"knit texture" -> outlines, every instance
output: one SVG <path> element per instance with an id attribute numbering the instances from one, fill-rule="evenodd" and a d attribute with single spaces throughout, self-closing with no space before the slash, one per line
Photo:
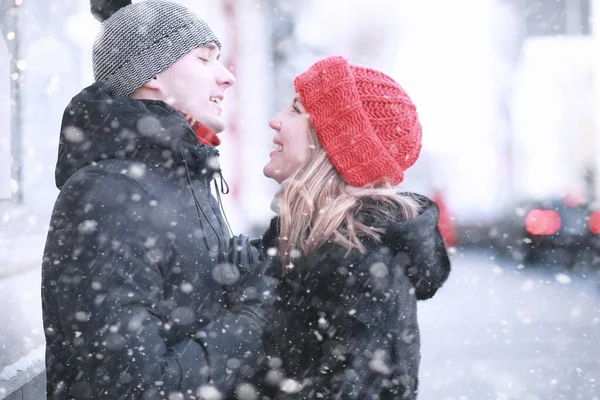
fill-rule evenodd
<path id="1" fill-rule="evenodd" d="M 135 3 L 120 9 L 103 23 L 93 46 L 93 68 L 95 80 L 106 84 L 114 96 L 128 96 L 159 73 L 163 71 L 193 49 L 214 41 L 220 48 L 220 42 L 207 24 L 196 15 L 183 6 L 174 2 L 163 0 L 148 0 L 143 2 Z"/>
<path id="2" fill-rule="evenodd" d="M 220 139 L 217 134 L 205 125 L 202 124 L 190 115 L 186 113 L 179 111 L 186 119 L 199 141 L 203 144 L 215 147 L 220 145 L 221 143 Z"/>
<path id="3" fill-rule="evenodd" d="M 422 130 L 415 106 L 403 88 L 389 76 L 381 72 L 368 68 L 351 64 L 343 57 L 336 56 L 324 59 L 316 63 L 294 80 L 295 89 L 310 117 L 311 122 L 331 162 L 349 184 L 358 187 L 387 180 L 393 185 L 399 185 L 404 179 L 404 171 L 415 163 L 420 153 Z"/>

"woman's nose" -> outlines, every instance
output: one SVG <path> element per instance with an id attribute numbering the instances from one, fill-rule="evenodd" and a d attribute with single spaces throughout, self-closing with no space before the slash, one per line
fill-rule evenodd
<path id="1" fill-rule="evenodd" d="M 269 122 L 269 126 L 273 129 L 277 131 L 279 131 L 281 127 L 281 122 L 276 119 L 277 118 L 272 118 Z"/>

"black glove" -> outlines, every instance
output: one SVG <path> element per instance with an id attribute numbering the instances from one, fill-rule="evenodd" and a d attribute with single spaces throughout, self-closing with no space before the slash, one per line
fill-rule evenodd
<path id="1" fill-rule="evenodd" d="M 265 274 L 266 266 L 259 252 L 260 239 L 250 240 L 248 236 L 242 234 L 231 238 L 229 247 L 228 260 L 239 272 L 239 280 L 234 284 L 225 287 L 225 296 L 228 304 L 233 311 L 242 313 L 258 319 L 262 325 L 267 324 L 269 319 L 268 315 L 270 307 L 274 300 L 274 292 L 277 284 L 277 280 Z"/>
<path id="2" fill-rule="evenodd" d="M 260 245 L 260 239 L 256 239 L 250 240 L 248 236 L 243 234 L 231 237 L 228 256 L 228 261 L 236 267 L 237 267 L 241 274 L 255 272 L 253 271 L 259 267 L 261 261 L 260 252 L 257 247 Z"/>

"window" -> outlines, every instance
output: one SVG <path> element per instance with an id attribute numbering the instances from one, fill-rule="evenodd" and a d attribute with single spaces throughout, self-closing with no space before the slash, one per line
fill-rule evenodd
<path id="1" fill-rule="evenodd" d="M 11 198 L 11 173 L 10 166 L 11 154 L 10 137 L 11 133 L 10 114 L 10 89 L 11 85 L 10 80 L 10 65 L 8 48 L 6 44 L 7 36 L 3 33 L 3 37 L 0 41 L 0 203 L 4 203 Z"/>
<path id="2" fill-rule="evenodd" d="M 19 203 L 23 200 L 20 186 L 21 180 L 21 172 L 20 121 L 19 117 L 21 103 L 19 94 L 20 80 L 16 61 L 19 50 L 20 35 L 18 31 L 19 17 L 18 6 L 5 2 L 0 2 L 0 33 L 2 37 L 0 45 L 0 88 L 0 200 L 11 199 Z"/>
<path id="3" fill-rule="evenodd" d="M 590 28 L 590 0 L 526 0 L 524 14 L 525 15 L 527 36 L 577 35 L 589 35 L 591 31 Z"/>

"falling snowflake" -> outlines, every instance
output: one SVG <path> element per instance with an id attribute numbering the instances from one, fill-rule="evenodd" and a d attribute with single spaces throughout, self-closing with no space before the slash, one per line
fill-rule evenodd
<path id="1" fill-rule="evenodd" d="M 563 273 L 558 273 L 560 274 L 556 274 L 555 278 L 557 282 L 565 285 L 569 284 L 572 282 L 571 278 L 567 275 Z"/>
<path id="2" fill-rule="evenodd" d="M 96 231 L 98 223 L 94 220 L 86 220 L 79 224 L 78 229 L 80 233 L 84 235 L 86 234 L 90 234 Z"/>
<path id="3" fill-rule="evenodd" d="M 199 388 L 197 392 L 198 397 L 203 400 L 221 400 L 223 397 L 220 391 L 214 387 L 208 385 L 204 385 Z"/>
<path id="4" fill-rule="evenodd" d="M 293 379 L 285 379 L 281 382 L 280 387 L 281 391 L 292 394 L 294 393 L 298 393 L 302 389 L 302 385 L 297 381 Z"/>
<path id="5" fill-rule="evenodd" d="M 159 120 L 151 116 L 144 116 L 139 118 L 136 125 L 137 131 L 141 133 L 142 135 L 151 136 L 162 129 Z"/>
<path id="6" fill-rule="evenodd" d="M 495 264 L 492 268 L 492 271 L 494 275 L 499 275 L 503 274 L 504 271 L 503 270 L 500 266 L 496 265 Z"/>
<path id="7" fill-rule="evenodd" d="M 240 273 L 237 267 L 232 264 L 226 263 L 222 263 L 214 267 L 212 271 L 212 276 L 215 281 L 220 284 L 225 285 L 231 285 L 237 282 L 240 277 Z"/>
<path id="8" fill-rule="evenodd" d="M 525 292 L 527 292 L 533 290 L 534 286 L 534 284 L 533 280 L 529 279 L 521 285 L 521 290 Z"/>
<path id="9" fill-rule="evenodd" d="M 65 139 L 73 143 L 78 143 L 82 142 L 85 138 L 84 134 L 82 130 L 76 127 L 72 126 L 68 126 L 64 128 L 62 132 Z"/>
<path id="10" fill-rule="evenodd" d="M 181 291 L 184 293 L 189 293 L 193 291 L 193 286 L 191 283 L 187 282 L 183 282 L 180 286 Z"/>
<path id="11" fill-rule="evenodd" d="M 240 400 L 254 400 L 258 399 L 258 392 L 255 386 L 245 383 L 247 384 L 241 384 L 237 386 L 236 391 L 237 398 Z"/>
<path id="12" fill-rule="evenodd" d="M 390 369 L 384 360 L 385 356 L 385 351 L 376 351 L 373 358 L 369 363 L 369 368 L 374 372 L 382 374 L 390 374 Z"/>
<path id="13" fill-rule="evenodd" d="M 218 157 L 210 157 L 207 161 L 207 165 L 212 169 L 217 170 L 220 168 L 220 165 Z"/>
<path id="14" fill-rule="evenodd" d="M 131 166 L 127 172 L 128 175 L 133 178 L 140 178 L 144 176 L 146 168 L 144 164 L 140 163 L 136 163 L 132 165 Z"/>
<path id="15" fill-rule="evenodd" d="M 82 311 L 79 311 L 75 313 L 75 319 L 78 321 L 83 322 L 87 321 L 88 317 L 88 315 L 86 312 Z"/>
<path id="16" fill-rule="evenodd" d="M 370 270 L 371 275 L 376 278 L 383 278 L 387 276 L 388 274 L 388 269 L 387 265 L 381 262 L 378 262 L 371 265 Z"/>

